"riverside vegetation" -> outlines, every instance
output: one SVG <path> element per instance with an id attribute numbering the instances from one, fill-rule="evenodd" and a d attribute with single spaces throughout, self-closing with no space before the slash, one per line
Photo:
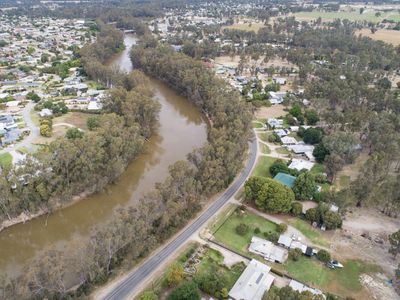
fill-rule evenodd
<path id="1" fill-rule="evenodd" d="M 209 196 L 227 187 L 241 168 L 250 135 L 251 121 L 250 111 L 237 92 L 231 90 L 223 81 L 219 80 L 200 63 L 182 54 L 178 54 L 168 47 L 143 42 L 144 47 L 138 47 L 132 51 L 132 63 L 146 72 L 163 80 L 193 101 L 208 117 L 211 124 L 208 135 L 208 143 L 203 147 L 194 151 L 187 161 L 179 161 L 170 167 L 168 178 L 140 200 L 138 205 L 119 209 L 107 223 L 93 230 L 90 239 L 86 241 L 74 241 L 62 251 L 53 247 L 45 251 L 34 260 L 20 277 L 15 279 L 4 279 L 0 296 L 7 299 L 47 298 L 83 297 L 93 285 L 103 283 L 122 264 L 127 265 L 144 256 L 157 245 L 183 226 L 201 207 L 202 202 Z M 132 153 L 132 148 L 126 149 L 128 145 L 135 147 L 138 154 L 138 146 L 142 147 L 143 141 L 147 134 L 152 131 L 154 122 L 148 122 L 147 113 L 154 116 L 157 109 L 157 105 L 150 105 L 152 109 L 144 110 L 140 103 L 152 104 L 142 75 L 137 71 L 123 78 L 122 86 L 110 91 L 108 99 L 105 103 L 105 110 L 111 113 L 89 119 L 94 132 L 104 132 L 106 127 L 113 132 L 102 137 L 92 137 L 91 144 L 108 146 L 101 153 L 107 154 L 113 162 L 107 169 L 115 178 L 122 170 L 128 154 L 117 152 L 123 150 Z M 62 167 L 75 167 L 67 172 L 69 187 L 75 178 L 81 178 L 80 164 L 76 161 L 76 157 L 64 152 L 70 159 Z M 83 156 L 83 145 L 74 145 L 91 136 L 91 132 L 78 139 L 66 140 L 66 143 Z M 128 127 L 124 136 L 110 128 L 115 124 L 119 129 Z M 101 161 L 101 155 L 97 151 L 91 154 L 97 161 Z M 56 145 L 52 147 L 62 153 L 62 149 Z M 158 69 L 157 65 L 162 65 L 163 69 Z M 137 101 L 139 94 L 143 99 Z M 141 113 L 135 114 L 137 108 Z"/>

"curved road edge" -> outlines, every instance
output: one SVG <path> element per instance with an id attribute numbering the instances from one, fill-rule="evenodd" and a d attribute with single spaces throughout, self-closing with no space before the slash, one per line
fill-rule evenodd
<path id="1" fill-rule="evenodd" d="M 204 225 L 218 212 L 241 187 L 250 175 L 257 160 L 258 144 L 257 139 L 255 136 L 249 146 L 249 156 L 246 165 L 234 182 L 226 189 L 224 193 L 179 234 L 167 244 L 158 252 L 149 257 L 138 267 L 126 275 L 124 279 L 121 280 L 111 288 L 109 292 L 98 297 L 98 299 L 109 300 L 118 300 L 128 298 L 143 281 L 146 280 L 159 265 L 167 260 L 179 248 L 183 245 Z"/>

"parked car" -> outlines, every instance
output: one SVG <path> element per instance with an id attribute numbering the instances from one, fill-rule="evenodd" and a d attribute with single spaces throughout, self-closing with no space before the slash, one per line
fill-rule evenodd
<path id="1" fill-rule="evenodd" d="M 328 261 L 327 265 L 329 268 L 334 269 L 339 268 L 343 268 L 344 266 L 342 264 L 335 260 L 333 260 L 329 262 Z"/>

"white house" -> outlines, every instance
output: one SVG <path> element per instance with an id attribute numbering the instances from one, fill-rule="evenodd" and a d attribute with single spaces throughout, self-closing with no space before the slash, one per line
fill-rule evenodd
<path id="1" fill-rule="evenodd" d="M 283 101 L 286 94 L 286 92 L 276 92 L 270 91 L 269 94 L 270 97 L 269 100 L 271 104 L 281 104 Z"/>
<path id="2" fill-rule="evenodd" d="M 267 125 L 271 128 L 282 128 L 283 126 L 283 121 L 282 119 L 268 118 L 267 121 Z"/>
<path id="3" fill-rule="evenodd" d="M 293 137 L 285 136 L 281 138 L 281 141 L 283 145 L 293 145 L 297 144 L 297 140 Z"/>
<path id="4" fill-rule="evenodd" d="M 288 167 L 291 169 L 295 169 L 299 171 L 305 169 L 308 171 L 310 171 L 314 165 L 314 163 L 312 162 L 300 159 L 293 159 L 291 163 Z"/>
<path id="5" fill-rule="evenodd" d="M 286 261 L 288 257 L 288 252 L 287 250 L 280 247 L 276 246 L 271 242 L 260 238 L 255 236 L 253 236 L 249 247 L 249 251 L 256 254 L 260 255 L 265 259 L 269 261 L 274 262 L 282 263 Z"/>
<path id="6" fill-rule="evenodd" d="M 236 300 L 261 300 L 265 292 L 269 290 L 275 279 L 276 278 L 269 273 L 271 269 L 270 267 L 254 259 L 253 258 L 232 288 L 229 293 L 229 298 Z"/>

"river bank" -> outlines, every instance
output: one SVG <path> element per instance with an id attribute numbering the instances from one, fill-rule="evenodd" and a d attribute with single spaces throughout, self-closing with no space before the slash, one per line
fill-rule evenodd
<path id="1" fill-rule="evenodd" d="M 159 120 L 160 126 L 151 138 L 146 143 L 146 151 L 129 164 L 125 171 L 115 183 L 106 186 L 102 191 L 88 196 L 86 195 L 64 208 L 37 216 L 30 220 L 21 218 L 19 223 L 4 229 L 0 234 L 0 273 L 14 277 L 21 273 L 23 266 L 40 252 L 48 246 L 55 245 L 61 248 L 68 244 L 71 239 L 76 238 L 86 239 L 90 234 L 92 227 L 100 225 L 108 220 L 117 207 L 123 207 L 130 204 L 135 204 L 144 193 L 153 189 L 155 183 L 164 181 L 168 174 L 168 167 L 179 160 L 185 159 L 187 155 L 195 149 L 203 146 L 207 138 L 207 122 L 205 118 L 196 107 L 169 87 L 157 80 L 150 78 L 150 83 L 154 91 L 154 96 L 161 105 Z M 128 72 L 133 69 L 129 57 L 130 46 L 135 42 L 135 36 L 125 35 L 126 49 L 115 57 L 110 63 Z"/>

